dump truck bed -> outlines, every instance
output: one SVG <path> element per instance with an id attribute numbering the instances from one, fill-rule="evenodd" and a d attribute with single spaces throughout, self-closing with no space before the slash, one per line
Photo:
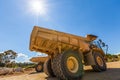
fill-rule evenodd
<path id="1" fill-rule="evenodd" d="M 34 57 L 30 59 L 30 61 L 38 63 L 39 62 L 44 62 L 49 58 L 47 57 Z"/>
<path id="2" fill-rule="evenodd" d="M 32 34 L 31 32 L 30 45 L 30 50 L 33 51 L 42 52 L 48 54 L 58 53 L 58 52 L 61 48 L 61 52 L 62 51 L 69 49 L 73 49 L 74 50 L 79 48 L 84 50 L 89 49 L 87 42 L 87 41 L 86 37 L 83 37 L 70 34 L 62 32 L 61 32 L 54 30 L 44 28 L 36 26 L 33 28 Z"/>

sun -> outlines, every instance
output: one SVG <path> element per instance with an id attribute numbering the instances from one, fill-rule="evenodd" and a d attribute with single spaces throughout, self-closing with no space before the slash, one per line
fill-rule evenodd
<path id="1" fill-rule="evenodd" d="M 46 3 L 44 1 L 46 0 L 33 0 L 30 2 L 31 12 L 32 12 L 38 15 L 42 15 L 46 14 Z"/>

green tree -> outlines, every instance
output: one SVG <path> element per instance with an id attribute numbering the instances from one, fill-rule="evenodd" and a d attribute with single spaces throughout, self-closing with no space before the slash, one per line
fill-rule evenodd
<path id="1" fill-rule="evenodd" d="M 14 59 L 17 57 L 17 53 L 12 50 L 6 50 L 8 51 L 4 51 L 3 53 L 0 53 L 0 63 L 3 64 L 7 65 L 11 63 L 13 63 Z"/>
<path id="2" fill-rule="evenodd" d="M 120 56 L 120 54 L 117 55 Z"/>
<path id="3" fill-rule="evenodd" d="M 106 54 L 106 56 L 107 58 L 112 59 L 112 55 L 110 54 Z"/>

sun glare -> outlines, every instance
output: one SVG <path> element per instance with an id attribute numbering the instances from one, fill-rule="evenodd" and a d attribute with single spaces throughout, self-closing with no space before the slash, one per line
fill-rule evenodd
<path id="1" fill-rule="evenodd" d="M 36 14 L 38 15 L 42 15 L 46 14 L 46 2 L 45 4 L 44 0 L 32 0 L 30 4 L 31 8 L 31 11 Z"/>

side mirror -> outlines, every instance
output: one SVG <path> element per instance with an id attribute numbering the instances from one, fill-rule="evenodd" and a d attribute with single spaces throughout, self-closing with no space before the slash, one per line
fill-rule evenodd
<path id="1" fill-rule="evenodd" d="M 106 46 L 104 42 L 102 42 L 102 47 L 105 47 Z"/>
<path id="2" fill-rule="evenodd" d="M 100 38 L 99 41 L 102 47 L 105 47 L 106 45 Z"/>
<path id="3" fill-rule="evenodd" d="M 99 41 L 101 44 L 103 42 L 100 38 Z"/>

